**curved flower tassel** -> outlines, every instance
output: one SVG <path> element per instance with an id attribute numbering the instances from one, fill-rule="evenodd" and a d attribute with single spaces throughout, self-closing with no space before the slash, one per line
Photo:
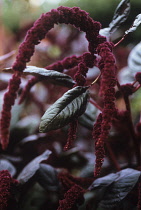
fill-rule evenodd
<path id="1" fill-rule="evenodd" d="M 2 210 L 6 210 L 7 204 L 8 206 L 8 201 L 11 196 L 11 188 L 13 184 L 16 185 L 17 183 L 17 181 L 13 179 L 7 170 L 4 170 L 0 171 L 0 209 Z"/>
<path id="2" fill-rule="evenodd" d="M 57 210 L 62 210 L 71 209 L 69 210 L 73 209 L 76 210 L 78 209 L 77 205 L 79 204 L 80 205 L 83 203 L 84 199 L 83 194 L 84 196 L 85 191 L 82 187 L 75 183 L 76 179 L 69 174 L 67 173 L 60 173 L 58 176 L 59 179 L 63 186 L 64 191 L 65 189 L 64 199 L 59 201 L 59 206 Z"/>
<path id="3" fill-rule="evenodd" d="M 23 90 L 22 91 L 19 102 L 20 105 L 24 100 L 30 91 L 30 90 L 36 83 L 40 81 L 41 80 L 37 77 L 32 77 L 27 83 Z"/>
<path id="4" fill-rule="evenodd" d="M 84 199 L 83 194 L 84 196 L 85 190 L 84 190 L 78 185 L 76 184 L 72 187 L 65 193 L 64 198 L 64 199 L 59 201 L 59 206 L 57 210 L 70 210 L 72 209 L 77 210 L 78 208 L 77 204 L 81 205 L 83 203 Z"/>
<path id="5" fill-rule="evenodd" d="M 0 142 L 2 146 L 2 149 L 5 150 L 7 148 L 9 136 L 9 126 L 11 117 L 11 113 L 10 111 L 13 104 L 14 106 L 14 102 L 15 100 L 17 95 L 17 91 L 19 88 L 20 83 L 21 81 L 20 76 L 20 72 L 16 72 L 18 73 L 13 74 L 12 78 L 10 79 L 8 87 L 8 91 L 5 93 L 4 98 L 4 102 L 3 109 L 1 113 L 0 128 Z"/>
<path id="6" fill-rule="evenodd" d="M 5 95 L 4 100 L 3 111 L 2 111 L 0 127 L 1 139 L 2 148 L 5 150 L 8 144 L 9 131 L 9 127 L 11 115 L 10 113 L 11 109 L 11 108 L 14 103 L 16 97 L 16 93 L 18 90 L 20 82 L 20 77 L 19 79 L 20 74 L 17 74 L 17 72 L 21 72 L 22 73 L 26 66 L 26 63 L 30 61 L 30 59 L 33 54 L 35 49 L 35 45 L 39 44 L 40 42 L 45 36 L 48 31 L 54 27 L 54 24 L 63 23 L 67 24 L 71 24 L 80 30 L 86 32 L 86 37 L 89 43 L 89 44 L 88 48 L 91 55 L 92 55 L 97 52 L 96 51 L 97 46 L 101 43 L 106 39 L 100 36 L 99 35 L 99 31 L 101 26 L 99 22 L 94 21 L 93 19 L 89 17 L 88 13 L 76 7 L 72 8 L 62 7 L 62 6 L 57 9 L 54 9 L 47 13 L 41 15 L 41 17 L 36 21 L 35 22 L 33 26 L 28 32 L 23 43 L 20 45 L 18 55 L 17 55 L 15 63 L 13 65 L 14 75 L 12 80 L 11 80 L 9 84 L 9 88 L 6 94 Z M 14 86 L 16 79 L 17 76 L 16 89 Z"/>
<path id="7" fill-rule="evenodd" d="M 69 129 L 67 142 L 65 146 L 64 147 L 65 152 L 66 151 L 72 147 L 73 141 L 74 141 L 76 137 L 77 125 L 77 120 L 73 120 L 70 124 L 70 128 Z"/>

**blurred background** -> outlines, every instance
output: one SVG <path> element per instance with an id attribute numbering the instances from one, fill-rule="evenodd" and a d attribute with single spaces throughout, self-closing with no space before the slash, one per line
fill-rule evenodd
<path id="1" fill-rule="evenodd" d="M 114 11 L 120 1 L 120 0 L 82 0 L 0 0 L 0 46 L 1 44 L 0 51 L 0 55 L 4 54 L 12 50 L 16 49 L 17 45 L 16 46 L 17 42 L 21 42 L 28 28 L 30 28 L 34 21 L 43 13 L 47 12 L 53 8 L 56 8 L 61 5 L 70 7 L 77 6 L 86 11 L 90 13 L 90 15 L 93 19 L 101 22 L 103 28 L 108 26 L 113 16 Z M 131 11 L 128 19 L 123 25 L 123 31 L 129 28 L 135 18 L 136 15 L 140 13 L 141 7 L 141 0 L 131 0 Z M 140 41 L 140 34 L 138 28 L 134 34 L 129 35 L 130 40 L 136 42 Z M 13 46 L 8 42 L 13 41 Z"/>

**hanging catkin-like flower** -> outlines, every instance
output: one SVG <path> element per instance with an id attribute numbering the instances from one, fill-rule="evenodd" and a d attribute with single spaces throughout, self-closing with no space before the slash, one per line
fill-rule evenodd
<path id="1" fill-rule="evenodd" d="M 14 102 L 16 98 L 17 94 L 16 95 L 17 90 L 19 87 L 21 81 L 20 78 L 20 72 L 15 72 L 17 73 L 13 74 L 12 79 L 9 81 L 8 90 L 5 94 L 4 96 L 4 100 L 3 109 L 1 113 L 0 128 L 0 140 L 2 147 L 2 149 L 6 149 L 7 145 L 8 145 L 9 137 L 9 130 L 8 130 L 10 122 L 11 116 L 11 108 L 13 104 L 14 106 Z"/>
<path id="2" fill-rule="evenodd" d="M 57 210 L 63 210 L 70 209 L 70 210 L 72 209 L 77 210 L 78 208 L 77 204 L 81 205 L 83 203 L 84 199 L 83 194 L 84 196 L 85 191 L 82 187 L 75 183 L 76 180 L 69 174 L 65 173 L 60 173 L 58 176 L 59 179 L 62 184 L 65 191 L 66 191 L 64 195 L 64 199 L 59 201 L 59 206 Z"/>
<path id="3" fill-rule="evenodd" d="M 72 187 L 65 193 L 64 198 L 64 199 L 59 201 L 59 206 L 57 210 L 72 210 L 70 209 L 76 210 L 78 209 L 78 205 L 77 207 L 78 203 L 80 205 L 83 203 L 84 199 L 83 195 L 84 195 L 85 190 L 84 190 L 78 185 L 76 184 Z"/>
<path id="4" fill-rule="evenodd" d="M 105 42 L 101 44 L 97 47 L 98 53 L 101 57 L 99 64 L 99 67 L 101 71 L 100 92 L 101 96 L 103 97 L 104 105 L 102 113 L 103 114 L 98 117 L 96 124 L 94 128 L 93 135 L 96 141 L 95 145 L 96 159 L 96 163 L 95 168 L 94 175 L 97 176 L 100 174 L 102 164 L 104 160 L 105 152 L 104 148 L 105 142 L 107 139 L 109 132 L 112 123 L 113 115 L 115 112 L 115 90 L 114 86 L 116 85 L 116 70 L 115 59 L 111 51 L 112 51 L 112 44 L 108 42 Z"/>
<path id="5" fill-rule="evenodd" d="M 35 22 L 33 26 L 28 32 L 23 43 L 20 45 L 18 54 L 15 62 L 13 65 L 14 74 L 9 84 L 8 89 L 4 97 L 4 102 L 3 109 L 1 114 L 0 127 L 0 139 L 3 150 L 8 146 L 9 128 L 11 113 L 10 115 L 11 108 L 14 103 L 16 96 L 20 83 L 20 78 L 21 74 L 26 67 L 26 63 L 30 61 L 30 59 L 33 54 L 35 49 L 35 45 L 39 44 L 40 42 L 45 36 L 48 31 L 54 27 L 54 24 L 63 23 L 67 24 L 71 24 L 80 30 L 86 32 L 86 37 L 89 43 L 88 49 L 92 57 L 95 52 L 97 47 L 100 43 L 104 42 L 105 38 L 99 36 L 99 31 L 101 26 L 99 22 L 94 21 L 93 19 L 89 17 L 88 13 L 76 7 L 72 8 L 62 7 L 62 6 L 57 9 L 54 9 L 47 13 L 41 15 L 41 17 Z M 80 85 L 81 80 L 79 75 L 85 76 L 87 69 L 87 64 L 86 59 L 78 69 L 80 73 L 75 77 Z M 85 71 L 82 70 L 85 69 Z"/>
<path id="6" fill-rule="evenodd" d="M 8 206 L 8 201 L 11 196 L 11 187 L 17 184 L 17 181 L 13 179 L 7 170 L 4 170 L 0 171 L 0 209 L 2 210 L 6 210 L 7 204 Z"/>

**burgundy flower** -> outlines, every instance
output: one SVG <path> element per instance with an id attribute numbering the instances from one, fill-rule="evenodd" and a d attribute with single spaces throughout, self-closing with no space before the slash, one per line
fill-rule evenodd
<path id="1" fill-rule="evenodd" d="M 45 67 L 46 69 L 51 70 L 55 70 L 61 72 L 63 72 L 64 69 L 68 69 L 72 68 L 77 65 L 78 65 L 78 64 L 80 61 L 82 56 L 78 56 L 72 55 L 74 56 L 67 57 L 62 60 L 63 61 L 58 61 L 52 64 Z"/>
<path id="2" fill-rule="evenodd" d="M 116 84 L 116 69 L 115 60 L 113 55 L 111 51 L 112 51 L 112 44 L 108 42 L 104 42 L 98 46 L 97 51 L 101 58 L 100 57 L 99 67 L 101 71 L 100 92 L 101 96 L 103 97 L 104 105 L 102 113 L 102 116 L 99 115 L 98 119 L 95 126 L 94 125 L 93 138 L 94 136 L 96 142 L 95 144 L 96 162 L 94 175 L 97 176 L 100 174 L 101 167 L 104 160 L 105 152 L 104 148 L 105 142 L 107 138 L 111 127 L 113 116 L 116 110 L 115 107 L 115 91 L 114 87 Z"/>
<path id="3" fill-rule="evenodd" d="M 19 87 L 20 83 L 20 77 L 19 79 L 20 74 L 16 72 L 21 72 L 26 68 L 26 63 L 30 61 L 30 59 L 33 54 L 35 49 L 35 45 L 39 44 L 40 42 L 45 36 L 48 31 L 53 28 L 54 24 L 61 23 L 71 24 L 80 30 L 86 32 L 86 37 L 88 40 L 89 44 L 88 48 L 92 57 L 96 50 L 97 46 L 104 41 L 103 37 L 99 36 L 99 32 L 101 25 L 89 17 L 88 13 L 76 7 L 72 8 L 62 7 L 62 6 L 57 9 L 54 9 L 49 12 L 45 14 L 42 14 L 40 18 L 36 21 L 33 26 L 28 32 L 23 43 L 20 45 L 18 54 L 15 62 L 13 65 L 14 74 L 9 84 L 9 88 L 7 92 L 4 97 L 4 102 L 3 109 L 1 117 L 0 129 L 1 135 L 1 140 L 2 148 L 5 150 L 8 144 L 9 128 L 11 113 L 10 115 L 11 108 L 14 103 L 16 97 L 16 93 Z M 87 63 L 85 58 L 84 60 L 78 68 L 78 73 L 76 74 L 76 78 L 78 85 L 85 82 L 82 78 L 85 77 L 87 70 Z"/>
<path id="4" fill-rule="evenodd" d="M 11 192 L 11 188 L 18 183 L 17 182 L 17 181 L 13 179 L 7 170 L 3 170 L 1 171 L 0 172 L 0 208 L 1 210 L 5 210 L 8 204 L 9 199 L 12 195 Z"/>
<path id="5" fill-rule="evenodd" d="M 60 181 L 62 185 L 65 192 L 64 197 L 64 199 L 59 201 L 59 206 L 57 210 L 61 210 L 72 209 L 77 210 L 78 208 L 77 209 L 77 204 L 81 204 L 84 200 L 83 195 L 85 192 L 85 191 L 82 187 L 75 183 L 75 178 L 73 178 L 70 174 L 66 173 L 60 173 L 58 176 L 58 178 Z"/>
<path id="6" fill-rule="evenodd" d="M 28 94 L 30 90 L 34 85 L 35 84 L 40 81 L 40 78 L 36 77 L 32 77 L 27 83 L 23 90 L 22 91 L 19 102 L 20 105 L 24 100 Z"/>
<path id="7" fill-rule="evenodd" d="M 57 210 L 67 210 L 65 209 L 69 210 L 73 209 L 76 210 L 78 209 L 77 205 L 79 204 L 80 205 L 84 202 L 84 198 L 83 196 L 85 192 L 86 191 L 82 189 L 79 185 L 76 184 L 73 186 L 65 193 L 64 198 L 64 199 L 59 201 L 59 206 Z"/>
<path id="8" fill-rule="evenodd" d="M 78 124 L 77 120 L 73 120 L 70 124 L 70 128 L 69 129 L 67 142 L 65 146 L 64 145 L 64 149 L 65 151 L 71 148 L 74 140 L 75 140 L 76 136 L 77 126 L 77 122 Z"/>
<path id="9" fill-rule="evenodd" d="M 121 84 L 120 89 L 124 96 L 127 97 L 130 95 L 132 95 L 134 91 L 134 86 L 133 85 L 129 83 L 130 84 L 126 83 L 128 84 L 122 85 Z"/>
<path id="10" fill-rule="evenodd" d="M 64 173 L 62 172 L 58 174 L 58 178 L 62 185 L 64 190 L 67 191 L 72 187 L 76 184 L 75 183 L 73 179 L 72 181 L 71 178 L 72 176 L 67 173 Z"/>
<path id="11" fill-rule="evenodd" d="M 138 81 L 141 86 L 141 73 L 139 72 L 137 73 L 136 73 L 135 77 L 136 81 Z"/>
<path id="12" fill-rule="evenodd" d="M 8 145 L 9 133 L 8 129 L 9 127 L 11 117 L 11 113 L 10 111 L 13 104 L 14 106 L 14 102 L 16 98 L 17 94 L 17 89 L 19 88 L 20 80 L 21 82 L 20 76 L 20 72 L 18 73 L 13 74 L 12 79 L 9 81 L 8 90 L 5 94 L 4 96 L 4 100 L 3 109 L 1 113 L 0 128 L 0 142 L 2 146 L 2 149 L 6 149 L 7 145 Z"/>

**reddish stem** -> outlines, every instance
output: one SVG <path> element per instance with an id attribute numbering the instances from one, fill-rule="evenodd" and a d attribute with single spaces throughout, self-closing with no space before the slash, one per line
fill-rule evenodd
<path id="1" fill-rule="evenodd" d="M 89 101 L 89 102 L 95 106 L 95 107 L 101 111 L 103 110 L 91 97 Z"/>
<path id="2" fill-rule="evenodd" d="M 113 163 L 117 171 L 118 171 L 122 170 L 120 168 L 120 166 L 116 159 L 115 154 L 114 154 L 110 145 L 109 142 L 106 142 L 106 147 L 108 151 L 109 155 L 109 157 Z"/>
<path id="3" fill-rule="evenodd" d="M 114 47 L 118 46 L 125 38 L 127 35 L 126 33 L 115 45 L 114 43 Z"/>

